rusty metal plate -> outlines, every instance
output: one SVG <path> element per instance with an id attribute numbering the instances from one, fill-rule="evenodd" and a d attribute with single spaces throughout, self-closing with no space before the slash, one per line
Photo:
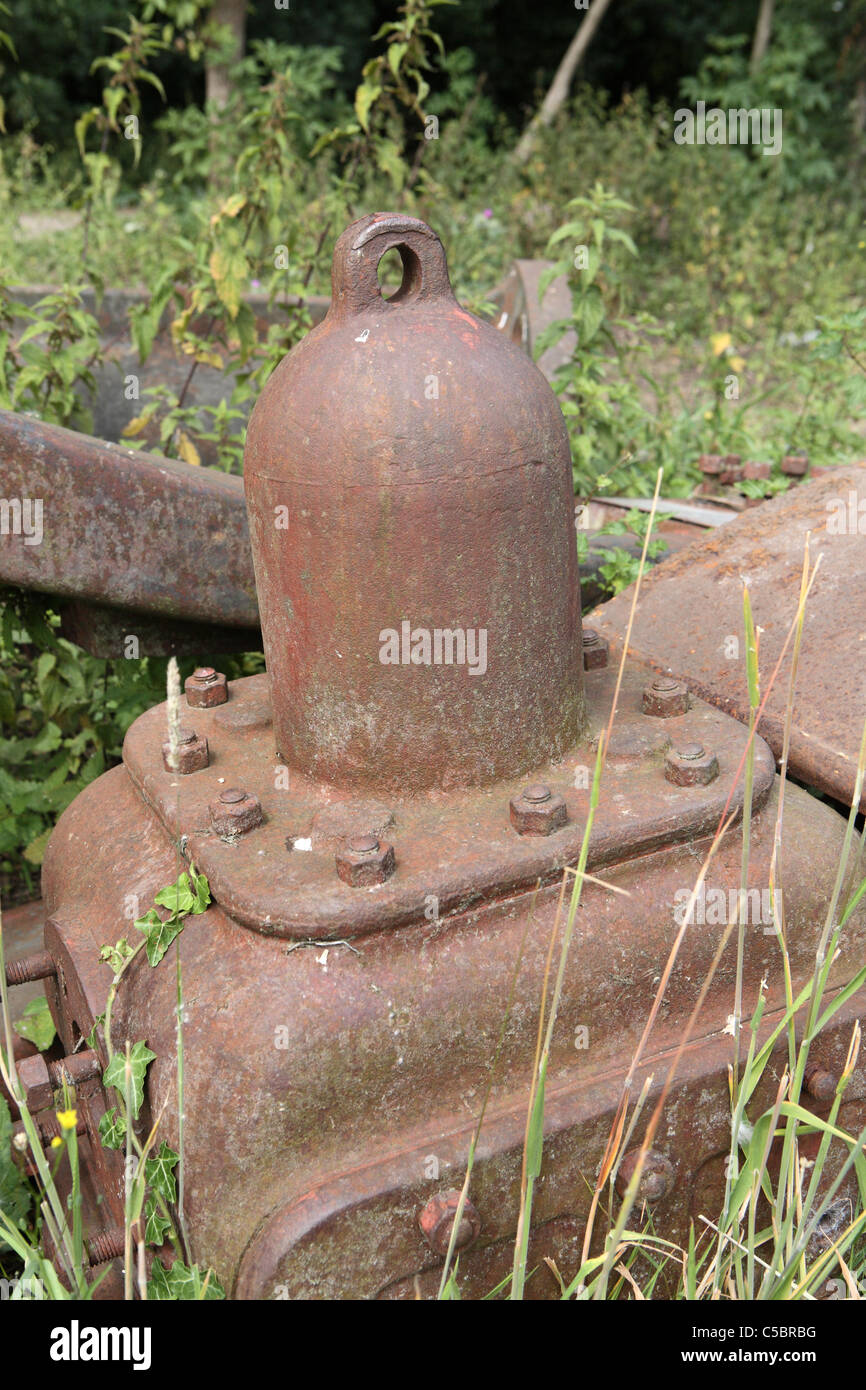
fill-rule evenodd
<path id="1" fill-rule="evenodd" d="M 866 704 L 866 469 L 856 466 L 830 470 L 727 523 L 644 576 L 629 652 L 635 659 L 685 680 L 696 694 L 744 722 L 749 719 L 742 609 L 742 580 L 748 578 L 755 623 L 761 628 L 760 665 L 765 682 L 775 666 L 797 607 L 806 534 L 812 532 L 811 555 L 823 557 L 807 606 L 793 717 L 789 771 L 801 780 L 850 805 Z M 781 753 L 790 668 L 787 657 L 767 704 L 759 730 L 778 758 Z M 629 589 L 593 612 L 590 623 L 620 647 L 627 625 L 633 595 Z"/>
<path id="2" fill-rule="evenodd" d="M 1 517 L 0 579 L 21 587 L 189 621 L 257 630 L 258 613 L 242 479 L 124 448 L 8 411 L 0 411 L 0 498 L 19 505 L 22 521 L 16 526 L 18 511 L 7 506 Z"/>
<path id="3" fill-rule="evenodd" d="M 155 809 L 173 838 L 184 837 L 185 851 L 206 874 L 216 899 L 235 920 L 270 935 L 304 938 L 356 934 L 421 919 L 434 896 L 441 916 L 557 878 L 563 866 L 577 862 L 587 816 L 597 735 L 608 719 L 616 673 L 611 667 L 585 673 L 591 735 L 562 760 L 534 770 L 532 776 L 481 789 L 437 790 L 410 798 L 360 798 L 306 779 L 275 759 L 267 676 L 254 676 L 230 684 L 229 703 L 183 716 L 210 745 L 210 767 L 182 779 L 164 770 L 162 756 L 167 717 L 164 704 L 145 713 L 130 728 L 124 746 L 124 763 L 145 801 Z M 620 861 L 713 831 L 729 798 L 746 742 L 746 731 L 711 707 L 696 700 L 684 715 L 660 719 L 641 712 L 645 674 L 631 666 L 625 675 L 609 760 L 610 792 L 599 808 L 590 843 L 589 868 Z M 396 849 L 397 869 L 387 882 L 367 888 L 351 888 L 336 877 L 334 853 L 345 837 L 370 832 L 382 835 Z M 529 781 L 544 783 L 567 800 L 568 824 L 546 836 L 517 834 L 509 821 L 509 802 Z M 210 828 L 209 805 L 222 789 L 239 787 L 260 798 L 264 823 L 227 842 Z M 664 778 L 664 755 L 672 741 L 677 745 L 699 742 L 717 755 L 721 774 L 708 786 L 676 787 Z M 769 749 L 759 740 L 756 761 L 756 794 L 762 802 L 773 783 L 773 760 Z M 742 803 L 741 778 L 731 806 Z M 290 848 L 299 840 L 310 848 Z"/>

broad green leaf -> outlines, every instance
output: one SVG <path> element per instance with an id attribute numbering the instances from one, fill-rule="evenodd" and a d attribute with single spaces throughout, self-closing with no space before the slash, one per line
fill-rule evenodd
<path id="1" fill-rule="evenodd" d="M 18 1035 L 33 1043 L 40 1051 L 44 1051 L 51 1046 L 56 1035 L 56 1031 L 47 1000 L 43 997 L 32 1001 L 26 1005 L 22 1015 L 13 1025 Z"/>
<path id="2" fill-rule="evenodd" d="M 98 1128 L 101 1142 L 104 1148 L 115 1150 L 122 1148 L 125 1140 L 127 1126 L 117 1107 L 113 1107 L 103 1115 L 99 1121 Z"/>
<path id="3" fill-rule="evenodd" d="M 143 1102 L 145 1076 L 150 1062 L 155 1060 L 156 1054 L 149 1050 L 143 1041 L 137 1041 L 130 1050 L 130 1059 L 133 1119 L 137 1119 Z M 125 1096 L 126 1080 L 126 1053 L 116 1052 L 105 1070 L 102 1084 L 114 1086 L 121 1094 Z"/>
<path id="4" fill-rule="evenodd" d="M 167 1271 L 158 1258 L 153 1263 L 150 1279 L 148 1283 L 148 1299 L 156 1301 L 181 1301 L 220 1300 L 225 1298 L 225 1292 L 212 1273 L 205 1288 L 205 1276 L 199 1271 L 197 1266 L 186 1267 L 180 1260 L 176 1260 Z"/>
<path id="5" fill-rule="evenodd" d="M 174 1202 L 177 1196 L 176 1179 L 173 1171 L 179 1160 L 179 1155 L 163 1141 L 157 1155 L 145 1160 L 145 1176 L 148 1186 L 158 1193 L 168 1202 Z"/>
<path id="6" fill-rule="evenodd" d="M 381 94 L 381 87 L 363 82 L 356 91 L 354 107 L 359 123 L 364 131 L 368 133 L 368 118 L 370 110 L 376 100 Z"/>
<path id="7" fill-rule="evenodd" d="M 158 1246 L 162 1245 L 171 1229 L 171 1221 L 161 1213 L 154 1195 L 149 1193 L 145 1206 L 145 1243 L 149 1245 Z"/>

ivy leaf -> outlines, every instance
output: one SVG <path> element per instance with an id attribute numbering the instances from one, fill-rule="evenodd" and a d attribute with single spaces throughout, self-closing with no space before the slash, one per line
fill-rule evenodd
<path id="1" fill-rule="evenodd" d="M 102 1146 L 108 1149 L 120 1149 L 124 1143 L 127 1127 L 125 1121 L 118 1111 L 117 1106 L 109 1110 L 100 1119 L 98 1126 L 99 1133 Z"/>
<path id="2" fill-rule="evenodd" d="M 183 920 L 173 914 L 165 921 L 161 920 L 155 910 L 151 910 L 144 919 L 140 919 L 134 924 L 146 935 L 146 951 L 150 965 L 154 967 L 160 963 L 169 947 L 179 934 L 183 927 Z"/>
<path id="3" fill-rule="evenodd" d="M 148 1285 L 148 1299 L 158 1301 L 220 1300 L 225 1298 L 225 1292 L 211 1271 L 205 1290 L 205 1278 L 196 1265 L 188 1267 L 177 1259 L 167 1271 L 161 1261 L 154 1260 Z"/>
<path id="4" fill-rule="evenodd" d="M 0 1096 L 0 1211 L 17 1225 L 26 1214 L 30 1205 L 30 1191 L 24 1176 L 13 1160 L 11 1149 L 12 1125 L 10 1110 L 4 1099 Z M 5 1247 L 4 1239 L 0 1234 L 0 1251 Z"/>
<path id="5" fill-rule="evenodd" d="M 156 905 L 166 908 L 172 913 L 183 914 L 190 912 L 195 901 L 195 895 L 191 887 L 189 878 L 186 872 L 182 872 L 176 882 L 160 890 L 155 896 L 154 901 Z"/>
<path id="6" fill-rule="evenodd" d="M 145 1206 L 145 1243 L 149 1245 L 162 1246 L 171 1228 L 171 1221 L 159 1211 L 155 1195 L 149 1193 Z"/>
<path id="7" fill-rule="evenodd" d="M 149 1050 L 144 1041 L 138 1041 L 132 1046 L 129 1057 L 131 1073 L 132 1097 L 132 1108 L 133 1118 L 137 1120 L 143 1101 L 144 1083 L 146 1072 L 150 1062 L 155 1060 L 156 1054 Z M 116 1052 L 104 1072 L 103 1081 L 104 1086 L 114 1086 L 124 1097 L 126 1086 L 126 1053 Z"/>
<path id="8" fill-rule="evenodd" d="M 43 997 L 30 1002 L 25 1008 L 21 1017 L 12 1025 L 18 1035 L 33 1043 L 40 1052 L 47 1050 L 51 1045 L 56 1035 L 56 1031 L 47 1000 Z"/>
<path id="9" fill-rule="evenodd" d="M 100 961 L 109 963 L 115 975 L 119 973 L 124 963 L 133 955 L 134 949 L 125 936 L 117 942 L 115 946 L 105 945 L 101 948 L 99 957 Z"/>
<path id="10" fill-rule="evenodd" d="M 163 1141 L 155 1157 L 146 1159 L 145 1164 L 145 1175 L 148 1186 L 158 1193 L 168 1202 L 174 1202 L 177 1196 L 176 1179 L 173 1171 L 179 1160 L 179 1155 Z"/>

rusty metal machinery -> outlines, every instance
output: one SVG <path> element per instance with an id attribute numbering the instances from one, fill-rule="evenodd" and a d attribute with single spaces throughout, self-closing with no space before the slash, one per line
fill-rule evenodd
<path id="1" fill-rule="evenodd" d="M 214 905 L 188 921 L 178 940 L 184 990 L 186 1219 L 194 1258 L 211 1265 L 234 1298 L 433 1297 L 481 1097 L 492 1084 L 468 1204 L 458 1236 L 463 1297 L 483 1296 L 510 1270 L 528 1095 L 545 969 L 565 868 L 577 861 L 589 807 L 591 771 L 617 683 L 603 636 L 582 633 L 567 442 L 555 396 L 518 348 L 463 311 L 451 295 L 441 242 L 422 222 L 379 214 L 353 224 L 337 242 L 331 310 L 271 378 L 249 426 L 246 486 L 268 674 L 231 682 L 204 668 L 186 682 L 180 772 L 165 767 L 166 707 L 149 710 L 128 731 L 123 764 L 89 786 L 60 818 L 43 865 L 49 998 L 66 1054 L 76 1054 L 103 1009 L 112 974 L 99 949 L 117 938 L 130 897 L 144 910 L 185 859 L 207 875 Z M 545 1161 L 535 1207 L 529 1297 L 557 1297 L 545 1255 L 569 1278 L 576 1271 L 593 1184 L 627 1068 L 678 927 L 677 914 L 725 808 L 742 809 L 745 727 L 671 680 L 627 661 L 587 869 L 625 892 L 585 884 L 548 1077 Z M 672 1089 L 643 1192 L 674 1239 L 720 1194 L 731 1135 L 727 1075 L 734 947 L 718 972 Z M 793 784 L 787 788 L 782 876 L 794 987 L 807 978 L 842 849 L 844 822 Z M 143 1119 L 177 1144 L 175 973 L 171 955 L 153 970 L 140 956 L 125 973 L 115 1006 L 114 1039 L 146 1040 L 153 1053 Z M 644 1066 L 657 1095 L 718 943 L 718 919 L 689 928 Z M 122 1220 L 122 1162 L 94 1137 L 106 1103 L 94 1058 L 80 1059 L 79 1108 L 111 1228 Z M 758 738 L 749 886 L 767 890 L 778 792 L 772 750 Z M 772 917 L 748 929 L 744 989 L 752 999 L 767 979 L 766 1027 L 785 1004 Z M 813 1048 L 824 1074 L 839 1072 L 863 998 L 851 998 Z M 739 888 L 741 845 L 736 829 L 723 840 L 707 881 L 726 894 Z M 852 916 L 832 979 L 845 982 L 863 958 L 865 920 Z M 403 287 L 387 302 L 377 291 L 377 262 L 394 246 L 404 261 Z M 838 1123 L 856 1131 L 866 1108 L 866 1066 L 857 1067 Z M 516 995 L 495 1073 L 489 1075 L 516 969 Z M 830 1103 L 816 1072 L 814 1106 Z"/>

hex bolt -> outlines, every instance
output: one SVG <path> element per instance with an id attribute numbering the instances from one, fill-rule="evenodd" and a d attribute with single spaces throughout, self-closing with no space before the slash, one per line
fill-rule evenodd
<path id="1" fill-rule="evenodd" d="M 185 680 L 184 687 L 189 707 L 208 708 L 225 703 L 228 697 L 226 676 L 211 667 L 199 667 Z"/>
<path id="2" fill-rule="evenodd" d="M 110 1261 L 123 1256 L 125 1251 L 125 1236 L 124 1229 L 118 1226 L 99 1233 L 89 1239 L 87 1243 L 89 1263 L 91 1267 L 106 1263 Z"/>
<path id="3" fill-rule="evenodd" d="M 749 460 L 743 466 L 742 474 L 745 479 L 758 480 L 765 480 L 770 478 L 771 474 L 771 464 L 766 461 L 759 461 Z"/>
<path id="4" fill-rule="evenodd" d="M 378 839 L 376 835 L 371 833 L 349 837 L 337 852 L 335 858 L 337 874 L 341 881 L 352 887 L 367 887 L 384 883 L 394 872 L 396 864 L 393 846 Z"/>
<path id="5" fill-rule="evenodd" d="M 835 1095 L 839 1078 L 835 1073 L 826 1068 L 819 1062 L 808 1062 L 804 1070 L 803 1080 L 805 1088 L 811 1097 L 820 1102 L 829 1102 Z"/>
<path id="6" fill-rule="evenodd" d="M 259 825 L 264 817 L 259 799 L 256 795 L 237 788 L 227 788 L 220 792 L 219 796 L 208 805 L 213 828 L 221 835 L 231 835 L 243 833 Z"/>
<path id="7" fill-rule="evenodd" d="M 548 835 L 564 826 L 568 819 L 566 803 L 561 795 L 554 793 L 546 786 L 541 784 L 527 786 L 518 796 L 512 798 L 509 803 L 509 813 L 512 826 L 521 835 Z"/>
<path id="8" fill-rule="evenodd" d="M 721 455 L 717 455 L 705 454 L 700 456 L 698 460 L 698 466 L 701 472 L 707 477 L 716 477 L 724 471 L 724 461 Z"/>
<path id="9" fill-rule="evenodd" d="M 18 960 L 6 963 L 5 969 L 6 983 L 9 987 L 51 977 L 56 974 L 56 967 L 52 957 L 48 951 L 40 951 L 31 954 Z"/>
<path id="10" fill-rule="evenodd" d="M 609 642 L 597 630 L 590 628 L 583 628 L 583 661 L 585 670 L 607 667 L 609 654 Z"/>
<path id="11" fill-rule="evenodd" d="M 663 1200 L 669 1193 L 673 1185 L 674 1171 L 671 1162 L 663 1155 L 653 1150 L 647 1150 L 637 1190 L 637 1198 L 650 1204 Z M 623 1198 L 637 1167 L 640 1151 L 635 1149 L 625 1155 L 620 1163 L 615 1182 L 615 1187 L 619 1196 Z"/>
<path id="12" fill-rule="evenodd" d="M 178 731 L 178 742 L 176 752 L 177 768 L 172 767 L 170 762 L 171 746 L 170 740 L 162 744 L 163 766 L 167 772 L 188 775 L 209 766 L 209 751 L 207 738 L 197 735 L 193 729 L 188 726 L 181 726 Z"/>
<path id="13" fill-rule="evenodd" d="M 48 1072 L 54 1087 L 59 1089 L 65 1080 L 72 1086 L 77 1086 L 102 1074 L 101 1061 L 95 1051 L 88 1049 L 77 1053 L 69 1054 L 61 1060 L 48 1062 Z"/>
<path id="14" fill-rule="evenodd" d="M 669 749 L 665 756 L 664 771 L 666 779 L 675 785 L 682 786 L 707 785 L 719 776 L 719 765 L 716 755 L 708 751 L 699 743 L 683 744 L 675 749 Z"/>
<path id="15" fill-rule="evenodd" d="M 444 1256 L 447 1252 L 456 1213 L 460 1198 L 460 1191 L 452 1189 L 432 1197 L 418 1215 L 418 1225 L 431 1248 L 437 1255 Z M 465 1249 L 477 1239 L 481 1230 L 480 1215 L 469 1197 L 465 1200 L 454 1244 L 455 1251 Z"/>
<path id="16" fill-rule="evenodd" d="M 32 1056 L 21 1059 L 17 1064 L 18 1077 L 24 1089 L 27 1108 L 32 1113 L 47 1109 L 53 1104 L 54 1088 L 47 1064 L 42 1054 L 38 1053 Z"/>
<path id="17" fill-rule="evenodd" d="M 809 465 L 808 455 L 805 453 L 797 453 L 784 456 L 781 461 L 781 471 L 788 476 L 801 477 L 807 473 Z"/>
<path id="18" fill-rule="evenodd" d="M 688 711 L 690 703 L 688 688 L 684 683 L 672 677 L 658 677 L 645 687 L 642 696 L 642 709 L 644 714 L 655 717 L 666 718 L 681 715 Z"/>
<path id="19" fill-rule="evenodd" d="M 724 456 L 724 467 L 719 479 L 720 483 L 724 486 L 731 485 L 739 481 L 742 477 L 741 456 L 737 454 L 729 454 Z"/>

